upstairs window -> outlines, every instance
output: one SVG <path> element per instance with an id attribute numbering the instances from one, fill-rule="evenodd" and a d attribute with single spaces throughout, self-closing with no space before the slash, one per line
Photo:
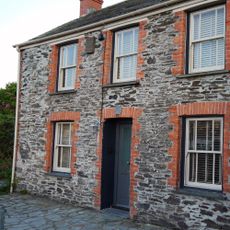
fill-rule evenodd
<path id="1" fill-rule="evenodd" d="M 199 72 L 219 70 L 224 69 L 225 61 L 225 6 L 221 6 L 213 8 L 192 13 L 191 15 L 190 28 L 190 72 Z"/>
<path id="2" fill-rule="evenodd" d="M 222 159 L 223 137 L 223 118 L 190 118 L 186 120 L 186 135 L 185 158 L 185 186 L 216 190 L 222 190 Z"/>
<path id="3" fill-rule="evenodd" d="M 57 122 L 55 126 L 55 135 L 54 146 L 53 165 L 53 171 L 61 172 L 70 173 L 70 168 L 71 158 L 72 146 L 71 133 L 72 127 L 71 129 L 72 123 L 70 122 Z"/>
<path id="4" fill-rule="evenodd" d="M 137 58 L 138 50 L 138 46 L 139 28 L 137 27 L 119 31 L 115 33 L 115 38 L 114 59 L 114 67 L 113 78 L 113 82 L 124 82 L 129 81 L 136 80 Z"/>
<path id="5" fill-rule="evenodd" d="M 72 44 L 70 45 L 61 46 L 60 48 L 59 59 L 59 70 L 58 87 L 58 91 L 70 90 L 74 89 L 75 85 L 76 74 L 77 56 L 77 44 Z"/>

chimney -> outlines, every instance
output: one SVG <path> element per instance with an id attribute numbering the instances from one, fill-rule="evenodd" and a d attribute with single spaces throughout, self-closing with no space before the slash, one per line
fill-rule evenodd
<path id="1" fill-rule="evenodd" d="M 80 16 L 83 16 L 93 12 L 96 11 L 100 10 L 102 8 L 103 0 L 80 0 Z"/>

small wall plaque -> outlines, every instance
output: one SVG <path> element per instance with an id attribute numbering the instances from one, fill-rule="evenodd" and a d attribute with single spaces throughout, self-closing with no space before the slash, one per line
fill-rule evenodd
<path id="1" fill-rule="evenodd" d="M 115 111 L 116 115 L 120 115 L 122 112 L 122 107 L 120 105 L 116 105 L 115 107 Z"/>
<path id="2" fill-rule="evenodd" d="M 86 53 L 89 54 L 93 54 L 95 50 L 95 37 L 86 37 L 85 50 Z"/>

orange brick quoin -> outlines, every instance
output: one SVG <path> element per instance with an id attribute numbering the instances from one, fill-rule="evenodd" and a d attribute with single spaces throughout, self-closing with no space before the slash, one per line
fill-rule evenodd
<path id="1" fill-rule="evenodd" d="M 145 27 L 149 21 L 145 20 L 139 23 L 139 33 L 138 48 L 137 65 L 137 80 L 140 80 L 144 78 L 144 72 L 142 71 L 142 67 L 144 63 L 143 53 L 146 49 L 147 48 L 144 42 L 145 37 L 146 39 L 147 33 L 147 29 L 146 31 Z"/>
<path id="2" fill-rule="evenodd" d="M 80 67 L 82 62 L 83 57 L 82 59 L 82 54 L 84 51 L 84 44 L 85 38 L 83 37 L 84 38 L 79 38 L 78 41 L 78 48 L 77 61 L 76 72 L 77 70 L 76 74 L 76 78 L 75 87 L 76 89 L 80 89 L 80 81 L 81 71 Z"/>
<path id="3" fill-rule="evenodd" d="M 141 126 L 138 120 L 141 115 L 144 109 L 132 107 L 124 108 L 123 106 L 122 110 L 122 112 L 120 115 L 116 115 L 115 110 L 115 108 L 107 108 L 103 109 L 102 116 L 102 123 L 100 128 L 99 135 L 97 151 L 97 155 L 98 159 L 97 158 L 96 166 L 98 170 L 98 172 L 96 176 L 96 180 L 97 184 L 94 191 L 95 193 L 95 199 L 94 204 L 97 209 L 100 209 L 101 205 L 101 183 L 102 177 L 101 179 L 102 173 L 102 150 L 103 128 L 103 123 L 107 120 L 105 119 L 118 118 L 132 118 L 132 129 L 131 148 L 130 171 L 130 215 L 132 218 L 137 215 L 137 210 L 135 204 L 137 200 L 137 194 L 135 190 L 135 188 L 137 185 L 137 181 L 135 177 L 135 176 L 139 169 L 137 163 L 136 165 L 135 160 L 139 157 L 138 146 L 140 142 L 140 139 L 139 134 Z M 101 113 L 99 111 L 98 116 L 100 117 Z"/>
<path id="4" fill-rule="evenodd" d="M 113 40 L 113 33 L 112 31 L 103 32 L 106 39 L 104 40 L 103 45 L 105 50 L 104 53 L 104 67 L 103 65 L 104 70 L 104 74 L 102 82 L 103 85 L 109 84 L 110 82 L 111 70 L 112 62 L 112 58 Z"/>
<path id="5" fill-rule="evenodd" d="M 71 133 L 72 139 L 72 143 L 71 164 L 71 175 L 72 175 L 76 174 L 76 170 L 75 165 L 77 157 L 76 155 L 77 153 L 77 140 L 78 142 L 77 132 L 79 128 L 80 114 L 80 112 L 55 112 L 50 115 L 50 116 L 47 123 L 47 132 L 45 135 L 46 144 L 45 149 L 46 152 L 44 160 L 45 160 L 44 168 L 45 172 L 51 172 L 52 168 L 52 157 L 53 153 L 54 127 L 54 123 L 56 122 L 67 121 L 71 121 L 73 122 L 72 129 L 72 135 Z"/>
<path id="6" fill-rule="evenodd" d="M 173 53 L 172 57 L 175 62 L 175 66 L 173 66 L 171 70 L 173 75 L 175 76 L 179 75 L 183 75 L 185 72 L 185 63 L 186 57 L 185 59 L 186 49 L 186 31 L 187 17 L 186 12 L 182 11 L 178 12 L 175 13 L 175 14 L 178 18 L 177 22 L 175 24 L 175 28 L 178 33 L 174 40 L 175 47 L 177 48 L 175 52 Z"/>
<path id="7" fill-rule="evenodd" d="M 168 151 L 169 154 L 172 158 L 171 162 L 168 164 L 168 168 L 171 172 L 171 176 L 168 180 L 168 185 L 178 189 L 180 182 L 180 158 L 181 152 L 180 148 L 181 140 L 181 118 L 188 116 L 222 116 L 224 120 L 224 129 L 223 152 L 223 192 L 230 192 L 230 183 L 228 182 L 228 178 L 230 175 L 230 168 L 228 164 L 228 160 L 230 157 L 230 102 L 194 102 L 196 103 L 181 104 L 173 106 L 169 109 L 170 115 L 170 123 L 173 127 L 173 130 L 169 134 L 169 139 L 171 140 L 172 144 Z"/>
<path id="8" fill-rule="evenodd" d="M 56 81 L 58 74 L 58 61 L 59 47 L 57 45 L 53 45 L 52 47 L 51 56 L 50 54 L 49 69 L 50 69 L 49 78 L 48 92 L 50 93 L 54 93 L 56 90 Z"/>

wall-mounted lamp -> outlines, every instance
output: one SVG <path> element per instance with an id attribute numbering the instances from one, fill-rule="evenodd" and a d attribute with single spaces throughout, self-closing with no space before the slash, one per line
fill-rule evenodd
<path id="1" fill-rule="evenodd" d="M 98 40 L 100 41 L 104 41 L 105 39 L 104 35 L 101 30 L 100 33 L 98 36 Z"/>

